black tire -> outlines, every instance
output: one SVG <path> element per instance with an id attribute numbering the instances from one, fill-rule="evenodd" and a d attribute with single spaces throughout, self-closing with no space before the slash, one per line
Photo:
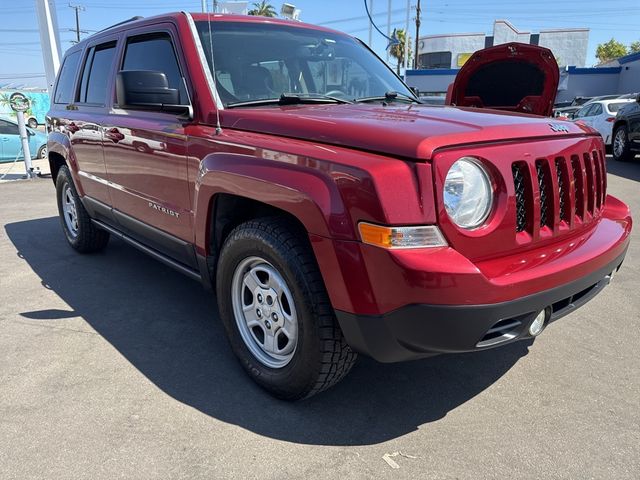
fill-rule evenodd
<path id="1" fill-rule="evenodd" d="M 626 125 L 620 125 L 615 130 L 612 139 L 612 152 L 614 160 L 624 162 L 631 161 L 636 155 L 631 151 L 627 127 Z M 618 141 L 622 142 L 622 147 L 616 143 Z"/>
<path id="2" fill-rule="evenodd" d="M 310 397 L 336 384 L 348 373 L 356 361 L 357 355 L 347 344 L 339 327 L 314 256 L 305 233 L 285 219 L 274 217 L 253 220 L 240 225 L 231 232 L 224 243 L 218 263 L 216 282 L 217 298 L 221 318 L 227 333 L 232 349 L 251 378 L 271 394 L 279 398 L 292 401 Z M 247 259 L 255 257 L 263 258 L 279 273 L 289 289 L 297 312 L 297 344 L 291 358 L 287 364 L 278 368 L 272 368 L 264 364 L 252 353 L 239 330 L 239 324 L 236 320 L 232 297 L 234 293 L 233 282 L 235 270 Z"/>
<path id="3" fill-rule="evenodd" d="M 56 194 L 60 220 L 63 231 L 70 246 L 80 253 L 90 253 L 103 250 L 107 245 L 109 238 L 109 233 L 93 224 L 89 215 L 83 206 L 71 177 L 71 174 L 67 166 L 61 166 L 58 172 L 56 180 Z M 66 199 L 67 192 L 75 208 L 75 214 L 77 226 L 75 232 L 68 222 L 75 223 L 65 217 L 63 203 Z"/>
<path id="4" fill-rule="evenodd" d="M 44 145 L 40 147 L 37 153 L 37 159 L 45 159 L 47 156 L 47 145 Z"/>
<path id="5" fill-rule="evenodd" d="M 27 123 L 30 128 L 35 129 L 38 127 L 38 123 L 36 119 L 34 118 L 30 118 Z"/>

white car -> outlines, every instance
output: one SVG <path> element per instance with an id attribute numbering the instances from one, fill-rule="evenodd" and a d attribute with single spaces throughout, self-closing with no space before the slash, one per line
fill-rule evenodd
<path id="1" fill-rule="evenodd" d="M 612 142 L 612 127 L 618 110 L 624 106 L 635 101 L 634 99 L 622 99 L 619 98 L 607 100 L 593 101 L 586 104 L 577 112 L 573 115 L 573 121 L 577 123 L 582 123 L 590 126 L 598 130 L 604 140 L 606 146 L 610 146 Z"/>

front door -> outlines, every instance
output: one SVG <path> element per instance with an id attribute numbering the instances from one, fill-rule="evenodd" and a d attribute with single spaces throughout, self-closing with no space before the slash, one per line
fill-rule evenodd
<path id="1" fill-rule="evenodd" d="M 129 234 L 140 237 L 146 243 L 188 265 L 194 260 L 190 254 L 184 257 L 183 253 L 190 248 L 185 243 L 193 243 L 190 200 L 187 171 L 185 120 L 174 113 L 136 109 L 126 109 L 114 104 L 104 125 L 104 151 L 115 215 Z M 164 72 L 171 87 L 179 90 L 181 104 L 188 104 L 189 100 L 176 54 L 175 36 L 170 26 L 161 27 L 155 26 L 153 30 L 144 30 L 133 33 L 124 39 L 125 43 L 118 70 L 143 70 Z"/>
<path id="2" fill-rule="evenodd" d="M 21 138 L 20 140 L 18 125 L 8 120 L 0 119 L 0 161 L 7 162 L 14 161 L 18 155 L 23 158 L 21 150 Z"/>

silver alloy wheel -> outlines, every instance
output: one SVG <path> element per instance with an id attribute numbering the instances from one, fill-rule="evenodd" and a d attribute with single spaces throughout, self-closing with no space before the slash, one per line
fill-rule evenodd
<path id="1" fill-rule="evenodd" d="M 614 140 L 614 144 L 613 148 L 614 150 L 615 156 L 619 158 L 623 156 L 625 148 L 626 142 L 626 134 L 623 128 L 619 128 L 616 133 Z"/>
<path id="2" fill-rule="evenodd" d="M 253 256 L 245 259 L 238 264 L 233 275 L 231 292 L 234 317 L 242 339 L 247 347 L 256 359 L 265 366 L 276 369 L 285 367 L 295 355 L 298 339 L 298 321 L 293 296 L 283 277 L 272 264 L 259 257 Z"/>
<path id="3" fill-rule="evenodd" d="M 39 151 L 38 158 L 41 159 L 45 159 L 47 156 L 47 146 L 43 146 Z"/>
<path id="4" fill-rule="evenodd" d="M 62 191 L 62 196 L 61 200 L 65 224 L 69 233 L 75 238 L 78 234 L 78 222 L 77 209 L 73 193 L 69 184 L 66 184 Z"/>

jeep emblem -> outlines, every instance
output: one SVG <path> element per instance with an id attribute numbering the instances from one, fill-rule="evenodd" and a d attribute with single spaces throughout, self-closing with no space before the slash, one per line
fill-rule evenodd
<path id="1" fill-rule="evenodd" d="M 549 126 L 553 132 L 562 132 L 569 133 L 569 129 L 566 125 L 558 123 L 550 123 Z"/>

